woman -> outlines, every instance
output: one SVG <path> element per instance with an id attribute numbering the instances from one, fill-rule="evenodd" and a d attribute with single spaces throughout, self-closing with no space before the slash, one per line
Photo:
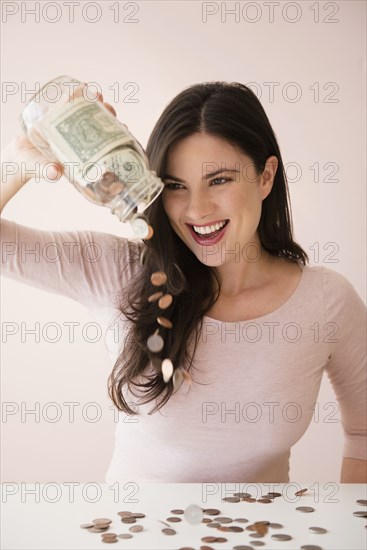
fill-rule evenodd
<path id="1" fill-rule="evenodd" d="M 293 239 L 285 174 L 279 146 L 265 112 L 252 90 L 238 83 L 213 82 L 194 85 L 182 91 L 165 109 L 150 136 L 146 151 L 150 166 L 165 183 L 164 191 L 145 212 L 154 230 L 154 237 L 142 243 L 90 231 L 56 232 L 35 230 L 3 219 L 3 241 L 17 245 L 9 248 L 2 272 L 12 278 L 70 297 L 99 312 L 106 325 L 106 343 L 118 358 L 109 379 L 109 395 L 120 412 L 121 420 L 117 425 L 114 455 L 105 481 L 133 479 L 142 482 L 288 482 L 290 447 L 300 439 L 310 423 L 324 370 L 329 376 L 339 402 L 345 436 L 341 482 L 366 482 L 365 306 L 348 279 L 326 267 L 307 267 L 308 256 Z M 76 262 L 63 253 L 58 263 L 19 261 L 21 244 L 38 242 L 42 249 L 49 242 L 79 244 Z M 168 278 L 161 290 L 174 296 L 171 306 L 163 312 L 173 326 L 166 329 L 156 322 L 162 312 L 156 302 L 147 300 L 157 290 L 150 278 L 153 272 L 164 271 Z M 6 161 L 47 163 L 25 138 L 18 138 L 5 151 Z M 24 183 L 15 175 L 4 184 L 4 205 Z M 165 343 L 161 353 L 151 353 L 146 341 L 158 329 Z M 92 240 L 100 252 L 98 262 L 90 263 L 79 250 Z M 166 383 L 161 372 L 162 359 L 169 358 L 175 367 L 174 376 Z M 123 422 L 124 413 L 136 415 L 133 422 Z M 118 342 L 111 336 L 117 323 L 119 328 Z"/>

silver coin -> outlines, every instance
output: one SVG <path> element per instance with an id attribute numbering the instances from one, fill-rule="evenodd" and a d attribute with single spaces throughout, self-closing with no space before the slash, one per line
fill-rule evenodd
<path id="1" fill-rule="evenodd" d="M 283 496 L 282 495 L 282 494 L 278 492 L 268 492 L 268 495 L 275 498 Z"/>
<path id="2" fill-rule="evenodd" d="M 312 533 L 317 534 L 322 534 L 327 533 L 327 530 L 325 528 L 317 527 L 309 527 L 309 531 Z"/>
<path id="3" fill-rule="evenodd" d="M 229 531 L 234 532 L 242 532 L 245 530 L 241 527 L 237 526 L 229 526 L 228 529 Z"/>
<path id="4" fill-rule="evenodd" d="M 149 232 L 149 225 L 146 220 L 141 217 L 135 217 L 130 223 L 130 225 L 133 231 L 134 235 L 135 238 L 144 239 L 148 236 Z"/>
<path id="5" fill-rule="evenodd" d="M 300 506 L 295 509 L 301 512 L 306 513 L 314 512 L 316 510 L 312 507 L 304 506 Z"/>
<path id="6" fill-rule="evenodd" d="M 194 504 L 192 504 L 187 507 L 184 512 L 184 516 L 187 522 L 193 525 L 201 523 L 203 518 L 203 509 L 198 506 Z"/>
<path id="7" fill-rule="evenodd" d="M 148 348 L 151 352 L 155 353 L 159 352 L 163 349 L 164 345 L 164 341 L 162 337 L 161 336 L 157 334 L 153 334 L 148 338 L 147 343 Z"/>
<path id="8" fill-rule="evenodd" d="M 285 534 L 275 534 L 270 537 L 274 540 L 283 541 L 287 541 L 292 539 L 293 538 L 289 535 Z"/>

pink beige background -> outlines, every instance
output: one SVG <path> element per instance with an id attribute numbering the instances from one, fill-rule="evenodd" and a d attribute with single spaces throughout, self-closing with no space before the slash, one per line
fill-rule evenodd
<path id="1" fill-rule="evenodd" d="M 38 2 L 41 11 L 33 13 L 37 2 L 2 2 L 2 70 L 1 137 L 3 146 L 19 132 L 18 117 L 34 86 L 62 74 L 97 83 L 120 117 L 143 146 L 165 105 L 189 84 L 213 80 L 240 81 L 262 92 L 260 98 L 276 134 L 288 172 L 295 238 L 310 256 L 311 265 L 323 265 L 345 275 L 365 301 L 365 227 L 366 223 L 365 166 L 365 19 L 366 3 L 359 1 L 318 2 L 279 2 L 272 15 L 264 2 L 141 1 L 137 2 L 75 2 L 74 15 L 64 2 Z M 2 420 L 2 481 L 102 481 L 112 453 L 114 416 L 106 389 L 106 379 L 113 366 L 102 341 L 69 343 L 66 330 L 58 343 L 36 342 L 31 335 L 22 340 L 19 333 L 2 343 L 2 401 L 31 409 L 58 402 L 63 417 L 56 423 L 41 415 L 38 422 L 29 414 L 24 422 L 19 413 Z M 30 181 L 6 207 L 3 216 L 23 224 L 44 229 L 88 229 L 130 235 L 109 212 L 84 200 L 65 179 L 55 183 Z M 319 396 L 319 416 L 291 452 L 291 480 L 316 481 L 339 481 L 343 439 L 339 413 L 327 422 L 336 397 L 325 375 Z M 71 300 L 1 278 L 2 325 L 11 322 L 31 328 L 36 324 L 78 322 L 80 327 L 96 320 L 91 312 Z M 98 422 L 88 422 L 81 409 L 94 401 L 102 414 Z M 75 422 L 69 422 L 66 402 L 75 402 Z M 91 418 L 95 411 L 91 408 L 86 413 Z M 48 409 L 49 418 L 56 412 Z M 268 93 L 273 85 L 274 97 Z"/>

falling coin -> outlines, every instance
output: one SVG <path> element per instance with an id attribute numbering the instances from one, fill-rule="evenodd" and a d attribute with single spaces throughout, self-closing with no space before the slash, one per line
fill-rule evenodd
<path id="1" fill-rule="evenodd" d="M 282 495 L 281 493 L 277 492 L 269 492 L 268 495 L 276 498 L 277 497 L 281 497 Z"/>
<path id="2" fill-rule="evenodd" d="M 181 522 L 182 520 L 181 518 L 177 517 L 170 517 L 165 521 L 174 522 L 172 523 L 177 522 Z"/>
<path id="3" fill-rule="evenodd" d="M 95 526 L 91 523 L 86 523 L 79 526 L 83 529 L 91 528 Z"/>
<path id="4" fill-rule="evenodd" d="M 235 503 L 240 502 L 240 498 L 236 496 L 232 496 L 234 497 L 226 497 L 222 499 L 223 501 L 228 502 Z"/>
<path id="5" fill-rule="evenodd" d="M 242 498 L 248 497 L 251 497 L 251 494 L 246 492 L 237 492 L 232 494 L 234 495 L 232 496 Z"/>
<path id="6" fill-rule="evenodd" d="M 305 488 L 303 489 L 302 489 L 296 492 L 295 495 L 296 496 L 300 496 L 304 494 L 308 489 L 309 488 Z"/>
<path id="7" fill-rule="evenodd" d="M 316 510 L 312 507 L 304 506 L 300 506 L 302 507 L 297 507 L 296 510 L 297 510 L 304 513 L 309 513 L 314 511 Z"/>
<path id="8" fill-rule="evenodd" d="M 293 538 L 289 535 L 285 534 L 275 534 L 270 537 L 274 540 L 283 541 L 287 541 L 292 539 Z"/>
<path id="9" fill-rule="evenodd" d="M 177 532 L 173 529 L 169 528 L 164 528 L 163 530 L 162 528 L 162 533 L 163 533 L 167 535 L 175 535 L 176 533 Z"/>
<path id="10" fill-rule="evenodd" d="M 245 497 L 241 499 L 243 501 L 252 503 L 257 501 L 256 500 L 256 499 L 251 497 Z"/>
<path id="11" fill-rule="evenodd" d="M 300 547 L 301 549 L 302 550 L 321 550 L 323 549 L 319 546 L 315 545 L 304 545 Z"/>
<path id="12" fill-rule="evenodd" d="M 139 258 L 139 265 L 142 267 L 144 265 L 147 255 L 147 247 L 144 247 L 141 251 Z"/>
<path id="13" fill-rule="evenodd" d="M 163 292 L 159 291 L 155 293 L 154 293 L 148 297 L 148 302 L 151 302 L 149 303 L 156 301 L 163 296 Z"/>
<path id="14" fill-rule="evenodd" d="M 167 358 L 162 361 L 161 369 L 163 377 L 164 383 L 168 383 L 172 376 L 174 369 L 173 365 L 170 359 Z"/>
<path id="15" fill-rule="evenodd" d="M 184 510 L 180 509 L 174 509 L 169 512 L 173 514 L 177 514 L 179 515 L 184 514 Z"/>
<path id="16" fill-rule="evenodd" d="M 264 536 L 263 534 L 259 533 L 255 532 L 257 533 L 250 533 L 249 536 L 253 538 L 263 538 Z"/>
<path id="17" fill-rule="evenodd" d="M 131 516 L 137 519 L 145 518 L 146 517 L 145 514 L 141 513 L 137 513 L 133 512 L 135 513 L 131 513 Z"/>
<path id="18" fill-rule="evenodd" d="M 278 523 L 269 523 L 269 525 L 268 525 L 270 528 L 277 529 L 283 528 L 283 525 Z"/>
<path id="19" fill-rule="evenodd" d="M 160 286 L 165 284 L 167 280 L 167 277 L 165 273 L 161 271 L 157 271 L 159 272 L 154 272 L 151 276 L 151 283 L 155 286 Z"/>
<path id="20" fill-rule="evenodd" d="M 268 530 L 268 528 L 266 524 L 260 522 L 256 522 L 255 521 L 254 526 L 258 534 L 264 535 L 267 534 Z"/>
<path id="21" fill-rule="evenodd" d="M 272 499 L 268 498 L 261 498 L 256 500 L 258 501 L 256 502 L 267 503 L 271 503 L 273 502 Z"/>
<path id="22" fill-rule="evenodd" d="M 149 337 L 147 341 L 147 344 L 150 351 L 156 353 L 162 350 L 164 346 L 164 340 L 159 334 L 155 333 Z"/>
<path id="23" fill-rule="evenodd" d="M 202 542 L 206 542 L 211 543 L 217 542 L 217 537 L 213 536 L 204 536 L 206 537 L 202 537 L 201 540 Z"/>
<path id="24" fill-rule="evenodd" d="M 97 533 L 102 533 L 102 532 L 107 530 L 108 528 L 109 527 L 104 528 L 100 529 L 102 528 L 93 527 L 92 528 L 88 528 L 87 530 L 88 532 Z"/>
<path id="25" fill-rule="evenodd" d="M 203 510 L 198 506 L 194 504 L 193 505 L 189 505 L 185 510 L 184 512 L 184 516 L 187 522 L 193 525 L 201 523 L 203 518 Z"/>
<path id="26" fill-rule="evenodd" d="M 234 522 L 243 523 L 248 523 L 249 520 L 245 518 L 237 518 L 233 520 Z"/>
<path id="27" fill-rule="evenodd" d="M 363 506 L 367 506 L 367 500 L 361 499 L 357 500 L 356 499 L 356 503 L 357 503 Z"/>
<path id="28" fill-rule="evenodd" d="M 98 518 L 93 520 L 92 521 L 93 525 L 96 526 L 100 524 L 108 524 L 112 523 L 112 520 L 107 518 Z"/>
<path id="29" fill-rule="evenodd" d="M 232 532 L 242 532 L 245 530 L 241 527 L 237 526 L 231 526 L 227 528 Z"/>
<path id="30" fill-rule="evenodd" d="M 317 527 L 309 527 L 309 531 L 315 534 L 322 534 L 327 533 L 327 530 L 325 528 Z"/>
<path id="31" fill-rule="evenodd" d="M 172 322 L 168 319 L 164 317 L 160 316 L 158 318 L 157 316 L 157 321 L 160 325 L 164 327 L 164 328 L 171 329 L 173 326 Z"/>
<path id="32" fill-rule="evenodd" d="M 139 216 L 131 220 L 130 224 L 132 228 L 134 235 L 134 237 L 141 239 L 146 239 L 150 232 L 150 227 L 151 227 L 144 218 L 143 218 Z"/>
<path id="33" fill-rule="evenodd" d="M 358 517 L 366 518 L 367 516 L 367 511 L 357 511 L 353 512 L 354 517 L 355 516 Z"/>
<path id="34" fill-rule="evenodd" d="M 158 304 L 161 309 L 165 309 L 169 307 L 172 304 L 173 298 L 171 294 L 166 294 L 160 298 Z"/>

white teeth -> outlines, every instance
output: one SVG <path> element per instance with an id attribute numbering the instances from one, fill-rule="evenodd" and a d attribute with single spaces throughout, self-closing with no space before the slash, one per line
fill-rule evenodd
<path id="1" fill-rule="evenodd" d="M 218 230 L 223 227 L 226 223 L 227 222 L 223 221 L 218 223 L 217 223 L 214 225 L 202 227 L 194 226 L 193 227 L 195 231 L 196 232 L 200 234 L 209 234 L 213 232 Z"/>

